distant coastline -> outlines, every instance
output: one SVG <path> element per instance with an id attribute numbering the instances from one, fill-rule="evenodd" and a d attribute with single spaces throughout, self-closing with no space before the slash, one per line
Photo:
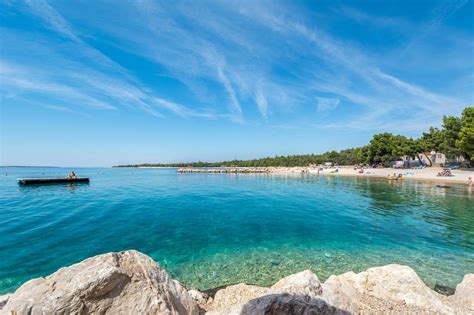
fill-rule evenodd
<path id="1" fill-rule="evenodd" d="M 443 167 L 435 167 L 420 169 L 373 168 L 368 167 L 348 166 L 344 166 L 324 167 L 320 166 L 304 167 L 185 167 L 181 168 L 175 167 L 151 166 L 136 166 L 133 168 L 164 169 L 175 169 L 179 173 L 198 173 L 221 174 L 264 174 L 297 175 L 326 176 L 349 176 L 365 178 L 371 178 L 386 179 L 394 174 L 402 174 L 402 180 L 412 180 L 429 181 L 438 183 L 466 184 L 469 177 L 474 178 L 474 168 L 453 170 L 451 171 L 453 176 L 437 176 L 437 174 L 443 171 Z"/>
<path id="2" fill-rule="evenodd" d="M 5 166 L 0 166 L 0 168 L 63 168 L 60 166 L 36 166 L 18 165 L 7 165 Z"/>
<path id="3" fill-rule="evenodd" d="M 444 166 L 454 164 L 466 167 L 474 167 L 474 152 L 471 145 L 474 134 L 473 126 L 474 116 L 474 107 L 465 107 L 461 117 L 443 116 L 443 125 L 441 129 L 431 127 L 417 139 L 410 138 L 400 135 L 395 135 L 387 132 L 374 135 L 368 144 L 364 146 L 351 148 L 338 151 L 330 151 L 320 154 L 278 156 L 247 160 L 231 160 L 215 162 L 157 163 L 150 163 L 119 165 L 113 167 L 307 167 L 329 163 L 341 166 L 359 165 L 380 166 L 388 167 L 400 162 L 409 166 Z M 437 157 L 442 156 L 442 162 L 438 162 Z"/>

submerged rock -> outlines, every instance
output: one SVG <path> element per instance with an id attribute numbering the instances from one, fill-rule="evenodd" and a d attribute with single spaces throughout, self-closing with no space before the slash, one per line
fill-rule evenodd
<path id="1" fill-rule="evenodd" d="M 449 296 L 449 295 L 453 295 L 455 292 L 455 288 L 453 288 L 446 286 L 438 284 L 435 284 L 434 289 L 437 292 L 441 294 Z"/>
<path id="2" fill-rule="evenodd" d="M 167 272 L 159 267 L 151 258 L 136 251 L 132 250 L 118 253 L 112 253 L 96 256 L 74 265 L 59 270 L 46 278 L 38 278 L 27 282 L 11 295 L 1 310 L 2 314 L 146 314 L 198 314 L 199 310 L 197 305 L 185 289 L 176 281 L 171 279 Z"/>

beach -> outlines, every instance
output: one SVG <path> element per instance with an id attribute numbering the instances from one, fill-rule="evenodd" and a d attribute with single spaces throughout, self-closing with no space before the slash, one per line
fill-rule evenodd
<path id="1" fill-rule="evenodd" d="M 460 169 L 451 171 L 451 176 L 436 176 L 445 169 L 440 167 L 433 167 L 421 169 L 407 169 L 385 168 L 363 168 L 363 173 L 360 168 L 355 166 L 313 167 L 233 167 L 211 168 L 178 168 L 177 173 L 216 173 L 220 174 L 227 173 L 262 173 L 285 174 L 307 174 L 325 176 L 348 176 L 365 177 L 386 178 L 395 174 L 402 174 L 402 180 L 419 180 L 430 181 L 438 183 L 446 183 L 467 184 L 469 177 L 474 178 L 474 169 Z"/>
<path id="2" fill-rule="evenodd" d="M 364 173 L 359 173 L 359 169 L 355 170 L 353 166 L 350 167 L 345 167 L 325 168 L 318 173 L 321 175 L 335 175 L 348 176 L 371 177 L 381 177 L 385 178 L 390 175 L 397 174 L 402 174 L 403 180 L 423 180 L 434 181 L 440 183 L 467 183 L 469 177 L 474 178 L 474 170 L 451 170 L 453 176 L 445 177 L 447 176 L 437 176 L 438 173 L 443 171 L 443 168 L 439 167 L 435 167 L 420 169 L 405 169 L 383 168 L 364 168 Z M 309 173 L 314 174 L 319 171 L 311 169 L 310 168 Z M 337 168 L 338 172 L 334 172 Z"/>

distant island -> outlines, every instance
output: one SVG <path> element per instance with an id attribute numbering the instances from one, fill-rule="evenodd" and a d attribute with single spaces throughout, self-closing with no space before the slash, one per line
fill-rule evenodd
<path id="1" fill-rule="evenodd" d="M 363 164 L 387 166 L 391 166 L 393 162 L 407 157 L 417 161 L 422 165 L 433 166 L 432 152 L 441 153 L 446 157 L 446 163 L 462 163 L 466 166 L 474 166 L 474 107 L 466 107 L 460 117 L 450 116 L 443 116 L 443 124 L 441 128 L 430 127 L 420 138 L 414 139 L 390 133 L 376 134 L 366 146 L 347 149 L 339 151 L 331 151 L 320 154 L 295 155 L 268 157 L 250 160 L 233 160 L 217 162 L 160 163 L 151 163 L 120 165 L 113 167 L 275 167 L 280 166 L 289 167 L 317 165 L 329 162 L 339 165 L 350 165 Z"/>

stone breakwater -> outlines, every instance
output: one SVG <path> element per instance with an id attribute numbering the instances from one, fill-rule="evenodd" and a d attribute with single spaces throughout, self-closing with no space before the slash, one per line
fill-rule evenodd
<path id="1" fill-rule="evenodd" d="M 306 167 L 213 167 L 209 168 L 199 167 L 188 167 L 184 168 L 179 168 L 175 171 L 178 173 L 204 173 L 227 174 L 235 174 L 239 173 L 254 174 L 268 174 L 273 173 L 290 174 L 288 173 L 305 174 L 311 171 L 317 172 L 317 169 Z"/>
<path id="2" fill-rule="evenodd" d="M 219 174 L 232 173 L 270 173 L 275 171 L 271 168 L 259 168 L 255 167 L 255 168 L 251 167 L 227 168 L 229 167 L 223 168 L 193 168 L 189 167 L 191 168 L 181 168 L 177 169 L 178 174 L 179 173 L 215 173 Z"/>
<path id="3" fill-rule="evenodd" d="M 390 265 L 372 268 L 357 274 L 350 272 L 337 276 L 331 276 L 322 284 L 314 273 L 305 271 L 283 278 L 270 287 L 262 287 L 244 284 L 231 285 L 209 295 L 194 289 L 186 289 L 161 268 L 149 257 L 136 251 L 131 250 L 123 252 L 106 254 L 93 257 L 66 268 L 61 269 L 49 276 L 28 281 L 13 293 L 0 297 L 0 314 L 7 314 L 243 314 L 408 314 L 474 314 L 474 274 L 467 274 L 451 296 L 442 295 L 428 288 L 410 267 L 399 265 Z"/>

